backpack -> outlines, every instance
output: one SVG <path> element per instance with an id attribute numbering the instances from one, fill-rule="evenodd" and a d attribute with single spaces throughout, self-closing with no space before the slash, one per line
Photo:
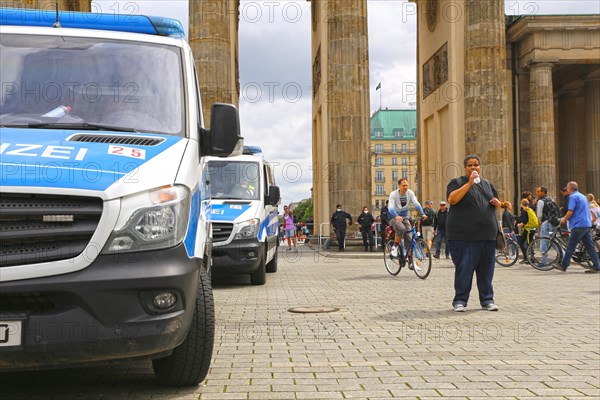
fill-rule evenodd
<path id="1" fill-rule="evenodd" d="M 532 208 L 529 207 L 527 210 L 528 221 L 525 225 L 524 228 L 528 230 L 535 229 L 536 229 L 539 223 L 538 219 L 535 212 L 534 212 Z"/>
<path id="2" fill-rule="evenodd" d="M 550 199 L 549 201 L 545 201 L 544 214 L 546 216 L 546 220 L 553 226 L 558 226 L 560 223 L 561 214 L 560 209 L 554 201 Z"/>

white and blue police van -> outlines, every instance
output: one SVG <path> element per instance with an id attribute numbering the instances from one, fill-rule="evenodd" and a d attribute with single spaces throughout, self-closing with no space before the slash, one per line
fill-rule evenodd
<path id="1" fill-rule="evenodd" d="M 206 183 L 205 156 L 241 155 L 242 145 L 237 108 L 224 104 L 213 104 L 210 131 L 204 129 L 200 96 L 192 53 L 179 21 L 158 17 L 109 15 L 2 8 L 0 12 L 0 141 L 0 369 L 11 370 L 47 368 L 144 357 L 151 359 L 158 382 L 165 385 L 195 385 L 204 379 L 210 366 L 215 332 L 214 307 L 210 279 L 212 235 L 208 218 L 210 193 Z"/>
<path id="2" fill-rule="evenodd" d="M 212 223 L 213 235 L 212 263 L 215 274 L 250 274 L 250 282 L 255 285 L 263 285 L 266 281 L 266 272 L 277 272 L 279 234 L 278 207 L 280 200 L 280 189 L 275 184 L 273 166 L 264 159 L 260 148 L 252 146 L 245 146 L 242 155 L 226 158 L 206 157 L 209 185 L 211 195 L 210 206 L 210 219 Z"/>

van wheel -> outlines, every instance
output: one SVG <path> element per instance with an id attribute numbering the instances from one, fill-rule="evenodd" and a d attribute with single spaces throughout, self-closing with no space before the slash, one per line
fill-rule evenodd
<path id="1" fill-rule="evenodd" d="M 175 348 L 170 356 L 152 361 L 155 376 L 159 384 L 166 386 L 189 386 L 196 385 L 204 380 L 209 370 L 213 349 L 215 330 L 215 314 L 211 283 L 206 270 L 201 267 L 200 272 L 200 280 L 197 291 L 196 303 L 191 325 L 186 338 L 179 346 Z"/>
<path id="2" fill-rule="evenodd" d="M 269 273 L 273 273 L 277 272 L 278 258 L 278 247 L 280 246 L 276 246 L 274 255 L 272 259 L 269 263 L 266 264 L 266 272 Z"/>
<path id="3" fill-rule="evenodd" d="M 257 270 L 253 272 L 250 276 L 252 285 L 264 285 L 266 282 L 266 265 L 265 261 L 266 257 L 266 254 L 263 254 L 263 256 L 261 260 L 261 262 Z"/>

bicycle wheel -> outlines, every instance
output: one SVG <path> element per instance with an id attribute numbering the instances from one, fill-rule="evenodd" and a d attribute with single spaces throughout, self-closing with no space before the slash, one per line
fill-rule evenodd
<path id="1" fill-rule="evenodd" d="M 390 274 L 395 276 L 400 272 L 401 268 L 400 258 L 400 254 L 393 256 L 391 252 L 394 241 L 389 239 L 384 245 L 384 256 L 383 254 L 385 266 L 387 270 Z M 399 253 L 402 249 L 397 249 Z"/>
<path id="2" fill-rule="evenodd" d="M 432 264 L 432 256 L 429 247 L 425 241 L 421 238 L 416 240 L 413 250 L 411 261 L 412 266 L 416 275 L 421 279 L 427 278 L 430 273 Z"/>
<path id="3" fill-rule="evenodd" d="M 507 240 L 505 248 L 502 250 L 496 250 L 496 254 L 495 257 L 496 263 L 500 265 L 505 267 L 509 267 L 515 264 L 519 257 L 519 247 L 515 242 L 511 240 Z"/>
<path id="4" fill-rule="evenodd" d="M 552 269 L 561 262 L 562 256 L 562 251 L 559 245 L 554 241 L 547 237 L 543 237 L 532 240 L 527 249 L 526 256 L 530 262 L 531 266 L 540 271 L 548 271 Z"/>
<path id="5" fill-rule="evenodd" d="M 576 252 L 580 254 L 580 258 L 578 262 L 581 266 L 587 269 L 591 269 L 593 266 L 592 258 L 591 258 L 584 245 L 580 242 L 577 247 Z M 597 242 L 593 242 L 596 253 L 600 256 L 600 246 Z"/>

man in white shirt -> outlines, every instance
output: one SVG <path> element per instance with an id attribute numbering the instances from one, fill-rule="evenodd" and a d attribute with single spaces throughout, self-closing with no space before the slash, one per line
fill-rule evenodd
<path id="1" fill-rule="evenodd" d="M 413 204 L 421 217 L 425 220 L 427 217 L 424 213 L 423 209 L 412 190 L 408 189 L 408 180 L 402 177 L 398 182 L 399 189 L 395 190 L 390 194 L 388 207 L 389 223 L 395 230 L 394 247 L 392 250 L 392 255 L 397 257 L 397 247 L 399 244 L 406 231 L 410 231 L 412 228 L 410 221 L 408 219 L 408 213 L 410 204 Z"/>

